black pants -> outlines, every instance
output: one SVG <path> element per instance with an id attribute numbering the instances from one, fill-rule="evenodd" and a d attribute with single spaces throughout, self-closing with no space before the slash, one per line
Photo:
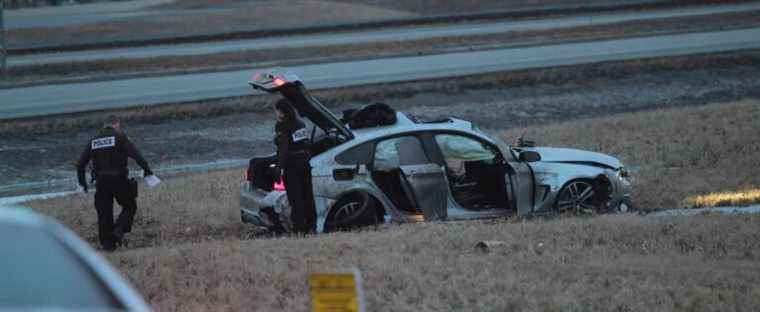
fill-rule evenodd
<path id="1" fill-rule="evenodd" d="M 137 209 L 136 200 L 136 196 L 130 188 L 129 180 L 125 177 L 99 177 L 97 181 L 97 188 L 95 196 L 95 206 L 98 217 L 98 228 L 99 240 L 103 248 L 107 250 L 112 250 L 115 248 L 116 238 L 113 233 L 118 229 L 121 233 L 126 233 L 131 231 L 134 218 Z M 113 202 L 114 198 L 123 209 L 114 223 L 113 210 Z"/>
<path id="2" fill-rule="evenodd" d="M 291 211 L 290 218 L 293 225 L 293 230 L 298 233 L 312 233 L 316 231 L 316 211 L 312 187 L 311 171 L 308 156 L 302 156 L 300 157 L 290 157 L 284 168 L 284 182 L 289 203 L 291 207 Z"/>

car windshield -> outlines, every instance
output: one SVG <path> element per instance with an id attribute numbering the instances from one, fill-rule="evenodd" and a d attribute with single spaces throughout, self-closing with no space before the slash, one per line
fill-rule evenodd
<path id="1" fill-rule="evenodd" d="M 488 137 L 491 138 L 496 145 L 502 152 L 502 153 L 506 160 L 510 160 L 508 161 L 514 160 L 515 155 L 514 154 L 510 144 L 506 143 L 499 135 L 493 134 L 488 134 Z"/>
<path id="2" fill-rule="evenodd" d="M 494 159 L 494 153 L 487 148 L 484 144 L 475 140 L 463 136 L 453 135 L 437 135 L 435 138 L 441 151 L 445 158 L 453 158 L 465 161 L 473 161 L 490 160 Z"/>
<path id="3" fill-rule="evenodd" d="M 46 308 L 88 310 L 115 310 L 123 308 L 94 272 L 76 255 L 49 233 L 37 228 L 12 224 L 0 224 L 0 310 L 7 309 L 17 310 Z"/>

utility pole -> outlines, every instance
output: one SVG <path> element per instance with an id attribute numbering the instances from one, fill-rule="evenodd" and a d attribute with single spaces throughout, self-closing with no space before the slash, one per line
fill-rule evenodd
<path id="1" fill-rule="evenodd" d="M 0 60 L 0 73 L 5 80 L 7 73 L 7 65 L 6 61 L 7 53 L 5 36 L 4 19 L 3 20 L 4 14 L 4 8 L 5 0 L 0 0 L 0 47 L 1 45 L 0 52 L 1 53 Z"/>

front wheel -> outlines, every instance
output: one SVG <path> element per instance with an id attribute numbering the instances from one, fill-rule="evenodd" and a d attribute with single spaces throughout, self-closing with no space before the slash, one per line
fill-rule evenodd
<path id="1" fill-rule="evenodd" d="M 574 180 L 565 185 L 560 192 L 555 205 L 555 208 L 558 213 L 582 213 L 586 214 L 591 213 L 595 213 L 599 211 L 601 207 L 596 201 L 595 196 L 597 192 L 593 182 L 586 180 Z"/>

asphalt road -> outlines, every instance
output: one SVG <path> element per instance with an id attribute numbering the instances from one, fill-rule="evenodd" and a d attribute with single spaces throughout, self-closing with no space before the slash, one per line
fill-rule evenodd
<path id="1" fill-rule="evenodd" d="M 588 63 L 603 61 L 682 55 L 698 53 L 719 52 L 760 47 L 760 28 L 740 30 L 660 36 L 543 46 L 422 56 L 307 65 L 291 67 L 292 71 L 300 75 L 307 86 L 314 89 L 387 82 L 398 82 L 423 79 L 450 77 L 481 73 Z M 16 118 L 177 102 L 204 100 L 247 95 L 253 93 L 246 83 L 255 70 L 144 78 L 86 83 L 52 85 L 0 90 L 0 119 Z"/>
<path id="2" fill-rule="evenodd" d="M 39 54 L 13 56 L 8 59 L 8 66 L 19 66 L 118 59 L 134 59 L 171 56 L 204 55 L 218 53 L 284 48 L 295 48 L 347 44 L 411 41 L 420 39 L 494 34 L 509 32 L 529 31 L 566 28 L 596 25 L 606 25 L 615 23 L 727 13 L 760 10 L 760 3 L 695 7 L 627 13 L 588 15 L 546 19 L 508 22 L 412 27 L 348 33 L 319 34 L 218 42 L 189 44 L 166 45 L 142 47 Z"/>

